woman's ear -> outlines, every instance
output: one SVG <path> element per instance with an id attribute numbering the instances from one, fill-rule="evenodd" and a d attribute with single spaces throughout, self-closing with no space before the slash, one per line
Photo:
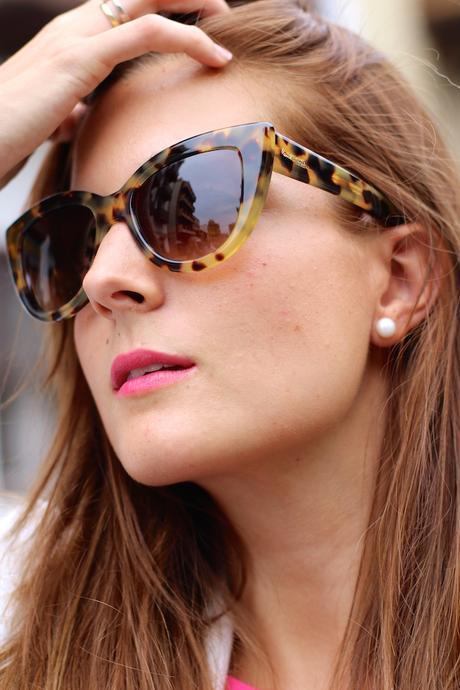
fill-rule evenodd
<path id="1" fill-rule="evenodd" d="M 382 253 L 380 255 L 386 266 L 386 278 L 381 289 L 376 307 L 370 341 L 375 345 L 388 347 L 403 339 L 406 334 L 417 326 L 427 315 L 439 293 L 442 275 L 441 252 L 436 251 L 439 247 L 439 236 L 435 233 L 417 223 L 408 223 L 381 231 L 380 237 Z M 394 334 L 387 337 L 380 335 L 377 326 L 379 320 L 387 317 L 394 320 L 396 327 Z"/>

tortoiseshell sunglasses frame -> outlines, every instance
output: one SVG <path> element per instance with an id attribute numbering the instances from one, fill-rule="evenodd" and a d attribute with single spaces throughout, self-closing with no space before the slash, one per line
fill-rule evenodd
<path id="1" fill-rule="evenodd" d="M 6 232 L 7 251 L 13 280 L 21 301 L 29 314 L 42 321 L 51 322 L 73 317 L 88 301 L 82 286 L 74 298 L 54 311 L 45 311 L 41 309 L 27 283 L 21 260 L 21 239 L 31 222 L 51 211 L 69 205 L 81 204 L 91 210 L 95 219 L 95 238 L 91 259 L 93 258 L 104 236 L 113 224 L 121 221 L 125 222 L 144 255 L 157 266 L 178 272 L 195 272 L 218 265 L 233 255 L 243 244 L 254 228 L 264 205 L 273 171 L 314 186 L 336 195 L 367 212 L 388 227 L 405 221 L 395 207 L 374 187 L 342 167 L 280 134 L 270 122 L 254 122 L 211 131 L 185 139 L 157 153 L 134 172 L 121 189 L 110 195 L 102 196 L 86 191 L 66 191 L 51 195 L 38 202 L 11 225 Z M 145 240 L 132 210 L 133 194 L 150 176 L 165 166 L 187 157 L 219 149 L 237 150 L 242 166 L 242 186 L 241 203 L 234 229 L 219 249 L 197 259 L 180 261 L 165 258 L 153 250 Z"/>

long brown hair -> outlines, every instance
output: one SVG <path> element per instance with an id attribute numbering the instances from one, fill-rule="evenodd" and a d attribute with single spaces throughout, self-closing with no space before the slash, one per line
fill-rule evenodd
<path id="1" fill-rule="evenodd" d="M 386 372 L 392 383 L 374 497 L 355 595 L 332 687 L 344 690 L 456 690 L 460 685 L 460 515 L 459 511 L 460 451 L 460 342 L 459 333 L 460 179 L 433 121 L 388 59 L 353 33 L 313 14 L 304 2 L 291 0 L 259 0 L 199 22 L 209 35 L 233 51 L 236 63 L 255 75 L 271 74 L 270 118 L 290 136 L 352 170 L 379 188 L 410 218 L 432 232 L 433 267 L 441 262 L 444 272 L 440 295 L 425 320 L 390 351 Z M 218 590 L 225 608 L 235 609 L 245 581 L 245 554 L 236 534 L 209 495 L 191 483 L 160 489 L 139 485 L 128 476 L 113 453 L 80 368 L 73 346 L 71 321 L 52 326 L 53 361 L 49 377 L 58 391 L 61 416 L 53 448 L 30 494 L 22 525 L 42 496 L 49 500 L 36 532 L 16 596 L 17 615 L 11 637 L 0 656 L 0 688 L 58 690 L 89 688 L 117 690 L 207 690 L 211 687 L 203 639 L 212 621 L 207 605 Z M 63 186 L 67 145 L 59 145 L 51 153 L 33 192 L 36 199 Z M 354 231 L 379 232 L 379 228 L 338 201 L 344 221 Z M 122 78 L 149 56 L 117 70 L 117 78 Z M 238 639 L 246 639 L 242 625 Z"/>

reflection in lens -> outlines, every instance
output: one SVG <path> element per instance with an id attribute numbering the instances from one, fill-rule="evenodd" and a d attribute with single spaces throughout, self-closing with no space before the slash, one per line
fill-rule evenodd
<path id="1" fill-rule="evenodd" d="M 89 208 L 76 204 L 49 211 L 42 217 L 35 220 L 25 231 L 22 240 L 22 263 L 25 280 L 29 290 L 33 295 L 38 307 L 46 311 L 54 311 L 69 302 L 80 290 L 83 278 L 90 265 L 95 234 L 95 220 L 92 212 Z"/>
<path id="2" fill-rule="evenodd" d="M 133 210 L 139 224 L 142 235 L 148 244 L 163 257 L 176 260 L 194 260 L 219 249 L 229 237 L 236 224 L 242 197 L 242 167 L 238 152 L 230 149 L 221 149 L 197 154 L 166 166 L 147 179 L 133 196 Z"/>

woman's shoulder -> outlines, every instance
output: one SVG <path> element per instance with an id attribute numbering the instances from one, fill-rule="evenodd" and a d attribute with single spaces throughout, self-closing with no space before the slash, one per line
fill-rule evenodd
<path id="1" fill-rule="evenodd" d="M 40 514 L 46 504 L 42 502 L 17 535 L 13 538 L 13 529 L 16 522 L 23 512 L 26 505 L 25 500 L 18 497 L 0 496 L 0 643 L 2 643 L 7 635 L 12 613 L 10 609 L 12 605 L 11 596 L 17 585 L 21 574 L 22 566 L 22 560 L 26 553 L 28 543 L 39 520 Z"/>

